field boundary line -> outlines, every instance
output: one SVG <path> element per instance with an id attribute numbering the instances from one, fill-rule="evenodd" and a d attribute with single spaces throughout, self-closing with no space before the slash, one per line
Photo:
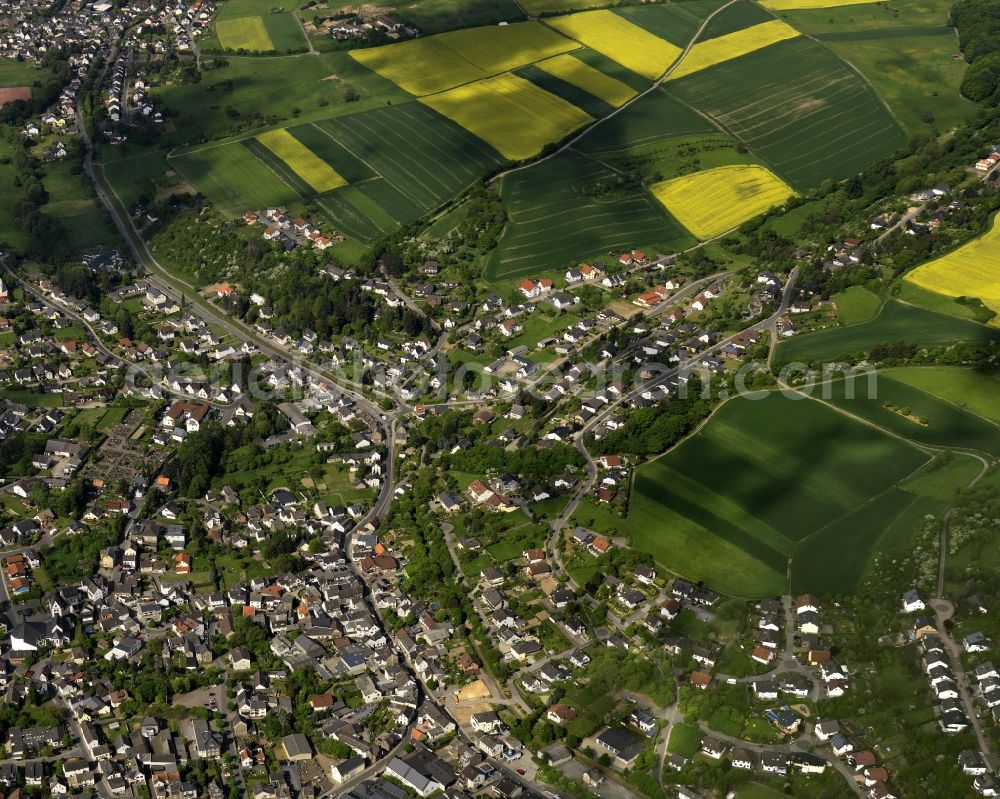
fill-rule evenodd
<path id="1" fill-rule="evenodd" d="M 869 427 L 906 443 L 925 454 L 949 449 L 950 448 L 923 444 L 915 441 L 893 431 L 883 427 L 872 421 L 856 415 L 827 400 L 813 396 L 778 379 L 778 383 L 781 388 L 796 394 L 802 397 L 822 404 L 843 415 Z"/>
<path id="2" fill-rule="evenodd" d="M 359 155 L 355 154 L 353 150 L 348 147 L 329 131 L 319 125 L 315 122 L 308 123 L 327 136 L 337 144 L 359 160 L 374 172 L 375 176 L 384 180 L 388 181 L 371 163 Z M 370 177 L 368 180 L 374 179 Z"/>

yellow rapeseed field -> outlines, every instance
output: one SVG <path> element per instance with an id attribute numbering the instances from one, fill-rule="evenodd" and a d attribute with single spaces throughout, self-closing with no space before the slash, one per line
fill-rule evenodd
<path id="1" fill-rule="evenodd" d="M 636 91 L 626 84 L 596 69 L 570 54 L 562 54 L 537 63 L 538 68 L 589 93 L 616 107 L 620 106 L 636 95 Z"/>
<path id="2" fill-rule="evenodd" d="M 567 134 L 593 120 L 591 116 L 563 99 L 540 88 L 525 79 L 509 74 L 504 74 L 423 98 L 421 102 L 453 120 L 491 145 L 504 156 L 512 160 L 521 160 L 534 156 L 546 145 L 564 138 Z"/>
<path id="3" fill-rule="evenodd" d="M 676 79 L 784 40 L 800 36 L 799 32 L 780 20 L 772 20 L 695 44 L 687 55 L 670 75 L 670 79 Z"/>
<path id="4" fill-rule="evenodd" d="M 633 71 L 651 80 L 659 77 L 682 52 L 680 48 L 651 33 L 609 10 L 593 10 L 547 20 L 549 25 Z"/>
<path id="5" fill-rule="evenodd" d="M 993 311 L 1000 313 L 1000 226 L 995 216 L 992 227 L 982 236 L 969 242 L 948 254 L 917 268 L 906 276 L 906 280 L 922 288 L 951 297 L 965 296 L 978 298 Z"/>
<path id="6" fill-rule="evenodd" d="M 791 188 L 764 166 L 754 165 L 734 165 L 719 167 L 667 180 L 653 185 L 651 189 L 654 195 L 680 223 L 699 239 L 707 239 L 727 231 L 781 203 L 794 194 Z"/>
<path id="7" fill-rule="evenodd" d="M 534 21 L 501 26 L 469 28 L 368 49 L 353 50 L 349 53 L 355 60 L 417 96 L 432 94 L 513 69 L 578 48 L 577 43 Z"/>
<path id="8" fill-rule="evenodd" d="M 324 193 L 346 185 L 347 181 L 328 164 L 316 155 L 285 129 L 260 133 L 256 138 L 318 193 Z"/>
<path id="9" fill-rule="evenodd" d="M 273 44 L 260 17 L 256 16 L 235 19 L 221 20 L 216 23 L 216 33 L 220 43 L 225 50 L 245 50 L 257 52 L 266 52 L 274 49 Z"/>
<path id="10" fill-rule="evenodd" d="M 767 9 L 774 11 L 781 11 L 805 9 L 818 9 L 860 4 L 866 4 L 871 2 L 871 0 L 762 0 L 760 4 Z"/>

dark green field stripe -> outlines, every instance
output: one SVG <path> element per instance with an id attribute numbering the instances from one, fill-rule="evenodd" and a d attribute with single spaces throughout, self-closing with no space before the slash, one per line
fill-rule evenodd
<path id="1" fill-rule="evenodd" d="M 603 73 L 624 83 L 638 92 L 645 90 L 651 85 L 650 81 L 643 77 L 601 54 L 589 48 L 581 48 L 572 52 L 572 56 Z"/>
<path id="2" fill-rule="evenodd" d="M 529 65 L 515 71 L 516 75 L 525 79 L 542 89 L 563 99 L 586 112 L 596 119 L 605 116 L 615 109 L 612 105 L 580 88 L 533 65 Z"/>
<path id="3" fill-rule="evenodd" d="M 328 164 L 349 183 L 357 183 L 375 177 L 376 173 L 366 164 L 337 142 L 321 129 L 312 124 L 308 124 L 289 129 L 289 132 L 305 146 Z"/>
<path id="4" fill-rule="evenodd" d="M 241 140 L 241 144 L 262 162 L 273 169 L 281 178 L 304 198 L 315 196 L 317 192 L 310 186 L 268 148 L 254 138 Z"/>

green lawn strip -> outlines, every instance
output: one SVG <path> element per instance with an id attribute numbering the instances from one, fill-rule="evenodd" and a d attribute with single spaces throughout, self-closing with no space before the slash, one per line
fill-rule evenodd
<path id="1" fill-rule="evenodd" d="M 680 754 L 688 758 L 692 757 L 700 750 L 701 742 L 703 735 L 697 725 L 680 722 L 672 726 L 669 733 L 668 752 Z"/>
<path id="2" fill-rule="evenodd" d="M 889 369 L 882 372 L 895 380 L 921 390 L 994 423 L 1000 424 L 1000 376 L 981 373 L 969 368 L 944 366 L 915 366 Z"/>
<path id="3" fill-rule="evenodd" d="M 832 361 L 859 356 L 865 356 L 878 344 L 897 342 L 914 342 L 921 346 L 935 346 L 952 344 L 961 341 L 985 342 L 1000 341 L 1000 330 L 992 329 L 974 322 L 937 313 L 890 299 L 884 304 L 880 314 L 869 322 L 845 327 L 832 328 L 795 336 L 779 343 L 775 359 L 780 365 L 794 361 L 805 362 Z"/>
<path id="4" fill-rule="evenodd" d="M 966 455 L 947 453 L 936 458 L 918 473 L 901 483 L 900 487 L 913 494 L 943 501 L 953 499 L 957 491 L 965 488 L 982 472 L 983 464 L 976 458 Z"/>
<path id="5" fill-rule="evenodd" d="M 878 296 L 862 286 L 853 286 L 834 295 L 833 299 L 837 308 L 837 316 L 840 322 L 845 325 L 853 325 L 870 321 L 876 317 L 882 305 L 882 301 Z"/>
<path id="6" fill-rule="evenodd" d="M 870 421 L 880 427 L 915 442 L 932 446 L 976 450 L 1000 456 L 1000 426 L 911 385 L 896 380 L 884 372 L 877 375 L 877 390 L 869 394 L 867 381 L 852 386 L 851 380 L 835 380 L 816 387 L 813 394 L 852 414 Z"/>

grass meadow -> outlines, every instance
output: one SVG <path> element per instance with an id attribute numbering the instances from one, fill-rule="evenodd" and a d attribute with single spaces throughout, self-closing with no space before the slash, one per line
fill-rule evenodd
<path id="1" fill-rule="evenodd" d="M 74 249 L 82 250 L 109 245 L 118 241 L 118 234 L 104 206 L 96 196 L 85 174 L 73 174 L 73 165 L 67 160 L 46 163 L 42 180 L 49 197 L 48 202 L 41 208 L 42 212 L 59 220 L 65 226 Z"/>
<path id="2" fill-rule="evenodd" d="M 861 32 L 890 29 L 905 29 L 919 27 L 936 27 L 947 23 L 950 9 L 953 4 L 950 0 L 895 0 L 892 4 L 870 2 L 857 4 L 839 4 L 822 7 L 798 9 L 772 9 L 776 15 L 806 34 L 819 34 Z"/>
<path id="3" fill-rule="evenodd" d="M 596 154 L 601 161 L 625 170 L 635 170 L 647 180 L 660 181 L 720 167 L 759 164 L 759 160 L 728 135 L 717 133 L 662 138 L 624 150 Z"/>
<path id="4" fill-rule="evenodd" d="M 654 555 L 662 563 L 691 579 L 701 579 L 738 595 L 755 597 L 784 592 L 789 562 L 797 557 L 797 548 L 813 534 L 889 489 L 927 461 L 929 457 L 911 445 L 859 423 L 821 403 L 772 393 L 761 399 L 738 398 L 725 404 L 695 436 L 637 471 L 628 521 L 633 546 Z M 844 586 L 863 571 L 869 547 L 879 534 L 879 527 L 867 526 L 864 541 L 844 558 Z M 824 563 L 802 558 L 791 572 L 820 570 Z"/>
<path id="5" fill-rule="evenodd" d="M 816 42 L 800 37 L 753 52 L 734 62 L 724 63 L 671 83 L 670 91 L 679 99 L 704 113 L 720 127 L 747 145 L 796 191 L 811 188 L 826 179 L 845 179 L 876 159 L 892 152 L 904 139 L 903 128 L 890 116 L 873 91 L 853 70 Z"/>
<path id="6" fill-rule="evenodd" d="M 219 19 L 216 24 L 216 34 L 223 49 L 230 50 L 246 50 L 256 52 L 268 52 L 274 50 L 274 46 L 263 23 L 263 19 L 258 16 L 251 16 L 234 19 Z"/>
<path id="7" fill-rule="evenodd" d="M 14 145 L 7 141 L 0 139 L 0 249 L 12 248 L 17 249 L 26 247 L 29 242 L 28 234 L 17 225 L 13 219 L 14 206 L 20 201 L 20 191 L 16 183 L 16 171 L 11 161 L 16 151 Z"/>
<path id="8" fill-rule="evenodd" d="M 923 346 L 949 345 L 960 341 L 1000 341 L 1000 332 L 974 322 L 930 311 L 894 300 L 887 301 L 877 316 L 869 322 L 843 327 L 831 328 L 795 336 L 778 344 L 776 359 L 781 363 L 796 361 L 809 362 L 834 361 L 867 354 L 877 344 L 907 341 L 911 341 Z"/>
<path id="9" fill-rule="evenodd" d="M 270 0 L 228 0 L 220 5 L 214 24 L 208 35 L 201 42 L 200 46 L 205 51 L 215 50 L 261 52 L 292 52 L 306 49 L 306 41 L 301 28 L 291 12 L 271 13 L 276 5 Z"/>
<path id="10" fill-rule="evenodd" d="M 899 301 L 928 310 L 962 319 L 974 321 L 985 324 L 990 322 L 997 317 L 996 313 L 987 307 L 977 298 L 962 297 L 958 298 L 950 297 L 921 288 L 910 282 L 903 281 L 896 285 L 897 292 L 896 296 Z"/>
<path id="11" fill-rule="evenodd" d="M 875 383 L 878 389 L 869 396 L 867 381 L 863 378 L 853 381 L 837 380 L 814 387 L 812 396 L 821 396 L 836 407 L 910 440 L 924 445 L 981 451 L 994 457 L 1000 455 L 1000 426 L 984 418 L 910 384 L 895 380 L 890 373 L 878 373 Z M 934 386 L 940 391 L 940 381 Z"/>
<path id="12" fill-rule="evenodd" d="M 896 368 L 883 372 L 895 381 L 911 386 L 994 423 L 1000 425 L 1000 375 L 986 374 L 962 367 L 936 366 L 912 366 Z"/>
<path id="13" fill-rule="evenodd" d="M 870 321 L 876 317 L 882 305 L 882 299 L 875 294 L 862 286 L 853 286 L 834 295 L 833 300 L 836 305 L 838 320 L 844 325 L 851 325 L 864 323 Z"/>
<path id="14" fill-rule="evenodd" d="M 266 208 L 270 205 L 287 204 L 299 198 L 298 194 L 264 163 L 256 158 L 239 141 L 227 144 L 212 146 L 172 157 L 170 163 L 207 196 L 225 217 L 235 218 L 250 208 Z"/>
<path id="15" fill-rule="evenodd" d="M 960 87 L 966 68 L 964 60 L 955 60 L 956 45 L 954 29 L 942 26 L 855 33 L 833 33 L 819 37 L 823 43 L 858 69 L 873 86 L 908 132 L 951 129 L 976 112 L 977 106 L 960 95 Z"/>

